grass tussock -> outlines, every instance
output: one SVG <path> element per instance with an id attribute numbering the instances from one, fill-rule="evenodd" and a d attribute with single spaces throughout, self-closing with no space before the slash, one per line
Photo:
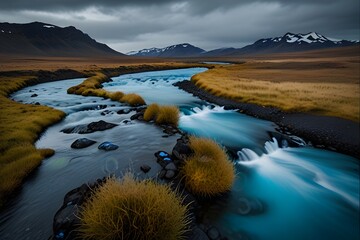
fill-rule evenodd
<path id="1" fill-rule="evenodd" d="M 160 108 L 158 104 L 154 103 L 150 105 L 149 105 L 145 111 L 144 114 L 144 120 L 147 121 L 155 120 L 159 112 L 159 110 Z"/>
<path id="2" fill-rule="evenodd" d="M 227 156 L 223 148 L 213 141 L 209 139 L 190 137 L 190 147 L 195 153 L 187 159 L 182 169 L 182 172 L 184 176 L 186 187 L 195 194 L 203 196 L 214 196 L 230 190 L 235 178 L 235 171 L 233 165 Z"/>
<path id="3" fill-rule="evenodd" d="M 178 125 L 180 114 L 178 107 L 174 106 L 169 106 L 165 105 L 161 106 L 155 103 L 148 106 L 144 113 L 144 119 L 145 121 L 149 121 L 153 120 L 158 124 L 166 124 L 174 126 L 178 126 Z"/>
<path id="4" fill-rule="evenodd" d="M 177 196 L 168 186 L 163 185 L 147 180 L 139 182 L 135 180 L 132 176 L 127 175 L 120 181 L 114 179 L 110 179 L 101 187 L 95 192 L 91 200 L 85 204 L 81 217 L 81 222 L 80 231 L 82 239 L 88 239 L 92 240 L 99 239 L 109 240 L 116 239 L 139 239 L 155 239 L 164 240 L 173 239 L 173 240 L 182 238 L 188 223 L 187 220 L 187 207 L 182 205 L 182 199 Z"/>
<path id="5" fill-rule="evenodd" d="M 69 94 L 73 94 L 85 96 L 90 96 L 101 97 L 107 99 L 111 99 L 112 101 L 116 101 L 126 103 L 132 106 L 138 106 L 146 104 L 143 98 L 135 93 L 125 94 L 119 91 L 115 92 L 109 92 L 101 88 L 103 82 L 109 81 L 109 77 L 102 73 L 99 72 L 94 76 L 89 77 L 80 84 L 69 88 L 67 91 Z"/>
<path id="6" fill-rule="evenodd" d="M 21 104 L 13 101 L 7 98 L 9 94 L 26 86 L 26 82 L 34 77 L 0 77 L 0 106 L 1 110 L 0 119 L 0 173 L 0 209 L 6 199 L 16 188 L 20 186 L 24 178 L 30 174 L 41 162 L 41 160 L 52 155 L 54 151 L 50 149 L 36 149 L 33 144 L 44 129 L 49 126 L 61 120 L 66 115 L 62 112 L 45 106 L 25 104 Z"/>
<path id="7" fill-rule="evenodd" d="M 129 93 L 131 94 L 126 94 L 121 98 L 121 102 L 123 102 L 127 103 L 132 106 L 137 106 L 144 105 L 146 104 L 143 98 L 139 95 L 134 93 Z"/>
<path id="8" fill-rule="evenodd" d="M 307 112 L 324 115 L 341 117 L 355 121 L 359 121 L 360 109 L 359 70 L 359 65 L 348 62 L 343 62 L 340 67 L 335 67 L 331 63 L 293 62 L 288 62 L 270 63 L 262 62 L 214 68 L 202 73 L 193 76 L 192 80 L 197 86 L 214 95 L 242 102 L 252 103 L 264 106 L 270 106 L 279 108 L 285 111 L 303 112 Z"/>

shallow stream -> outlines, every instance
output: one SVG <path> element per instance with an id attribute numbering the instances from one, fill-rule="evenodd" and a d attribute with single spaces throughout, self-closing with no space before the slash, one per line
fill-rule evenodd
<path id="1" fill-rule="evenodd" d="M 191 68 L 186 69 L 148 72 L 124 75 L 113 78 L 113 82 L 104 84 L 104 89 L 111 91 L 135 92 L 143 96 L 147 103 L 174 104 L 181 108 L 180 128 L 185 132 L 214 139 L 233 152 L 237 175 L 236 180 L 228 199 L 207 204 L 204 218 L 221 230 L 222 234 L 231 239 L 239 239 L 246 236 L 250 239 L 272 240 L 337 239 L 359 239 L 359 160 L 339 153 L 313 148 L 306 145 L 297 148 L 289 147 L 283 142 L 279 144 L 269 133 L 275 132 L 276 125 L 270 122 L 254 118 L 207 103 L 173 86 L 175 82 L 188 79 L 193 75 L 206 70 L 205 68 Z M 83 81 L 83 79 L 74 79 L 36 85 L 20 90 L 11 96 L 14 100 L 26 103 L 38 102 L 61 110 L 67 113 L 67 117 L 61 122 L 49 128 L 35 145 L 39 148 L 51 148 L 56 151 L 55 155 L 43 162 L 30 179 L 26 181 L 18 195 L 14 198 L 8 208 L 0 214 L 0 239 L 46 239 L 52 234 L 52 222 L 54 214 L 61 205 L 65 193 L 83 183 L 114 173 L 120 175 L 127 170 L 133 171 L 140 177 L 155 176 L 161 167 L 157 165 L 153 154 L 161 149 L 170 152 L 179 135 L 164 138 L 162 130 L 154 125 L 137 121 L 126 122 L 134 112 L 118 115 L 117 111 L 128 107 L 116 102 L 95 97 L 85 97 L 67 94 L 66 89 Z M 120 125 L 109 130 L 87 134 L 64 134 L 61 129 L 101 120 Z M 98 142 L 85 149 L 70 149 L 71 143 L 82 136 Z M 111 141 L 119 146 L 118 150 L 106 152 L 99 150 L 96 146 L 105 141 Z M 150 165 L 152 169 L 146 176 L 138 170 L 143 163 Z M 248 208 L 249 204 L 256 204 L 256 211 Z M 35 93 L 39 96 L 31 97 Z"/>

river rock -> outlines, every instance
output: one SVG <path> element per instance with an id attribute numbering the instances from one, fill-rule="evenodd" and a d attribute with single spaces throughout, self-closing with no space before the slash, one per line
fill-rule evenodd
<path id="1" fill-rule="evenodd" d="M 180 140 L 178 140 L 172 151 L 172 155 L 176 157 L 176 158 L 180 160 L 184 160 L 190 155 L 193 153 L 192 149 L 190 148 L 188 144 L 184 143 L 184 141 Z"/>
<path id="2" fill-rule="evenodd" d="M 168 153 L 164 151 L 159 151 L 154 154 L 157 159 L 157 161 L 163 168 L 167 165 L 172 162 L 172 160 L 169 153 Z"/>
<path id="3" fill-rule="evenodd" d="M 130 119 L 133 120 L 142 120 L 143 118 L 143 114 L 144 113 L 140 112 L 138 113 L 137 113 L 131 116 Z"/>
<path id="4" fill-rule="evenodd" d="M 127 114 L 131 112 L 131 111 L 135 111 L 137 109 L 135 108 L 127 108 L 123 109 L 119 109 L 121 110 L 117 111 L 117 114 L 121 114 L 119 115 L 123 114 Z"/>
<path id="5" fill-rule="evenodd" d="M 31 97 L 37 97 L 39 95 L 35 94 L 32 94 Z"/>
<path id="6" fill-rule="evenodd" d="M 115 150 L 118 149 L 119 146 L 116 145 L 112 143 L 107 141 L 108 142 L 104 142 L 99 145 L 98 148 L 99 149 L 107 151 Z"/>
<path id="7" fill-rule="evenodd" d="M 168 164 L 165 166 L 166 171 L 167 170 L 170 170 L 177 171 L 177 169 L 176 165 L 172 162 Z"/>
<path id="8" fill-rule="evenodd" d="M 87 124 L 80 125 L 73 127 L 65 128 L 60 131 L 68 134 L 70 133 L 74 133 L 85 134 L 90 133 L 98 131 L 102 131 L 113 128 L 113 127 L 117 126 L 117 124 L 109 123 L 102 120 L 100 120 L 100 121 Z"/>
<path id="9" fill-rule="evenodd" d="M 169 180 L 173 179 L 176 175 L 176 172 L 173 170 L 167 170 L 165 176 L 165 178 Z"/>
<path id="10" fill-rule="evenodd" d="M 71 204 L 69 205 L 64 205 L 55 215 L 53 223 L 53 231 L 54 235 L 53 239 L 74 239 L 73 235 L 75 235 L 74 231 L 79 224 L 81 223 L 79 217 L 79 210 L 77 205 L 73 205 Z"/>
<path id="11" fill-rule="evenodd" d="M 145 173 L 149 172 L 151 169 L 152 168 L 148 165 L 144 164 L 145 165 L 140 166 L 140 169 Z"/>
<path id="12" fill-rule="evenodd" d="M 88 146 L 92 145 L 97 142 L 86 138 L 81 138 L 79 139 L 78 139 L 71 144 L 71 148 L 79 149 L 88 147 Z"/>

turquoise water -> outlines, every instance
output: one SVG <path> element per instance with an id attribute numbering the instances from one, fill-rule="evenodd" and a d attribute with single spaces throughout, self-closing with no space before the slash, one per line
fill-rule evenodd
<path id="1" fill-rule="evenodd" d="M 193 75 L 206 70 L 204 67 L 187 69 L 150 72 L 125 75 L 113 78 L 113 82 L 104 84 L 104 88 L 110 91 L 136 92 L 143 96 L 147 103 L 174 104 L 181 108 L 180 128 L 188 133 L 213 139 L 235 152 L 234 163 L 237 170 L 236 181 L 228 198 L 207 205 L 204 217 L 230 239 L 244 239 L 244 235 L 251 239 L 259 240 L 350 239 L 359 239 L 359 160 L 349 156 L 308 146 L 296 148 L 279 148 L 276 140 L 270 137 L 269 132 L 275 132 L 275 124 L 254 118 L 210 104 L 172 86 L 175 82 L 188 79 Z M 130 124 L 123 124 L 133 113 L 119 115 L 115 112 L 126 107 L 122 104 L 95 97 L 85 97 L 66 94 L 66 89 L 82 81 L 78 79 L 47 83 L 26 88 L 12 95 L 13 100 L 29 103 L 39 102 L 65 111 L 69 115 L 60 123 L 51 127 L 45 132 L 36 145 L 43 148 L 48 147 L 55 149 L 57 154 L 45 160 L 33 177 L 26 182 L 18 196 L 14 199 L 8 210 L 0 214 L 0 239 L 47 239 L 51 233 L 52 218 L 60 206 L 65 193 L 87 181 L 108 175 L 113 172 L 120 174 L 123 169 L 137 170 L 142 163 L 150 164 L 153 168 L 149 174 L 155 174 L 159 169 L 152 154 L 159 150 L 171 151 L 178 136 L 163 138 L 161 129 L 153 125 L 134 121 Z M 119 126 L 103 132 L 98 132 L 86 135 L 60 133 L 60 129 L 99 120 L 103 120 L 119 124 Z M 96 145 L 80 150 L 74 150 L 69 147 L 72 142 L 79 137 L 87 137 L 100 142 L 109 140 L 119 145 L 119 150 L 112 152 L 103 152 L 98 150 Z M 35 98 L 30 97 L 35 91 L 39 96 Z M 105 110 L 109 110 L 110 114 L 100 115 Z M 106 105 L 106 109 L 100 109 L 99 105 Z"/>

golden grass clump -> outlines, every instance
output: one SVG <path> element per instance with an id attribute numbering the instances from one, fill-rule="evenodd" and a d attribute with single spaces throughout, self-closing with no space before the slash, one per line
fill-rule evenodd
<path id="1" fill-rule="evenodd" d="M 156 120 L 154 121 L 158 124 L 168 124 L 173 126 L 177 126 L 179 121 L 180 113 L 178 107 L 174 106 L 168 106 L 166 105 L 162 106 L 158 106 L 160 105 L 154 103 L 148 106 L 144 113 L 144 120 L 147 121 Z"/>
<path id="2" fill-rule="evenodd" d="M 144 120 L 147 121 L 155 120 L 159 112 L 160 107 L 159 106 L 158 104 L 154 103 L 150 105 L 146 108 L 146 109 L 144 113 Z"/>
<path id="3" fill-rule="evenodd" d="M 190 148 L 195 152 L 186 160 L 182 170 L 184 177 L 186 187 L 192 192 L 197 195 L 211 197 L 225 192 L 230 190 L 235 178 L 235 171 L 233 165 L 227 156 L 223 148 L 213 141 L 209 139 L 190 137 Z"/>
<path id="4" fill-rule="evenodd" d="M 147 180 L 141 182 L 137 181 L 130 175 L 126 175 L 121 181 L 114 179 L 110 179 L 102 186 L 94 192 L 92 199 L 85 204 L 81 216 L 80 236 L 83 239 L 95 240 L 99 239 L 108 240 L 119 239 L 128 240 L 137 239 L 172 240 L 181 239 L 188 225 L 187 214 L 187 207 L 182 205 L 182 200 L 171 190 L 169 186 L 163 185 Z"/>
<path id="5" fill-rule="evenodd" d="M 178 107 L 174 106 L 161 106 L 159 110 L 159 112 L 156 119 L 156 123 L 159 124 L 167 124 L 175 126 L 179 125 L 178 124 L 180 113 Z"/>
<path id="6" fill-rule="evenodd" d="M 120 102 L 124 95 L 124 93 L 119 91 L 115 91 L 117 92 L 112 92 L 109 94 L 109 98 L 113 101 L 118 101 Z"/>
<path id="7" fill-rule="evenodd" d="M 139 95 L 134 93 L 129 93 L 131 94 L 126 94 L 121 98 L 121 102 L 123 102 L 127 103 L 132 106 L 137 106 L 144 105 L 146 104 L 143 98 Z"/>

